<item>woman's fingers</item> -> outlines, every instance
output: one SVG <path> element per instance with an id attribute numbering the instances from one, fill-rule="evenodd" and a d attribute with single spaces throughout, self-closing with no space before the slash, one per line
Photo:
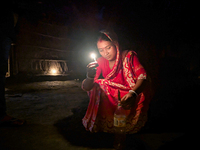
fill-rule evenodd
<path id="1" fill-rule="evenodd" d="M 128 94 L 127 94 L 123 96 L 121 100 L 122 102 L 123 103 L 127 101 L 127 99 L 131 98 L 132 96 Z"/>
<path id="2" fill-rule="evenodd" d="M 126 99 L 126 95 L 122 97 L 121 100 L 122 104 Z"/>
<path id="3" fill-rule="evenodd" d="M 130 104 L 129 103 L 127 100 L 128 99 L 126 95 L 121 99 L 121 103 L 122 107 L 125 107 Z"/>
<path id="4" fill-rule="evenodd" d="M 96 69 L 92 69 L 94 70 L 88 70 L 87 73 L 88 77 L 94 78 L 96 74 Z"/>
<path id="5" fill-rule="evenodd" d="M 124 109 L 131 109 L 131 107 L 133 107 L 135 100 L 132 96 L 131 98 L 128 94 L 124 96 L 121 100 L 121 104 Z"/>
<path id="6" fill-rule="evenodd" d="M 97 71 L 96 67 L 98 67 L 98 63 L 97 62 L 93 62 L 87 65 L 87 73 L 88 77 L 94 78 L 96 74 L 96 69 Z"/>
<path id="7" fill-rule="evenodd" d="M 89 63 L 87 66 L 87 68 L 95 68 L 99 66 L 97 62 L 91 62 L 93 63 Z"/>

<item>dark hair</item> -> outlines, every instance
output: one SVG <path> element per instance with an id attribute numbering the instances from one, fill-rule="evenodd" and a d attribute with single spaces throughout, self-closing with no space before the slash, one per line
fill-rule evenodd
<path id="1" fill-rule="evenodd" d="M 110 41 L 111 43 L 111 41 L 104 33 L 100 33 L 97 41 L 102 41 L 102 40 L 106 41 Z"/>
<path id="2" fill-rule="evenodd" d="M 103 40 L 112 42 L 113 41 L 118 41 L 118 40 L 117 36 L 115 32 L 110 30 L 101 30 L 99 34 L 99 37 L 97 41 Z"/>

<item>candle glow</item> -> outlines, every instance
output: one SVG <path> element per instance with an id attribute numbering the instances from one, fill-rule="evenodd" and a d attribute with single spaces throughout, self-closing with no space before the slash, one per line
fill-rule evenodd
<path id="1" fill-rule="evenodd" d="M 95 62 L 96 60 L 96 56 L 93 52 L 91 55 L 91 56 L 94 60 Z"/>
<path id="2" fill-rule="evenodd" d="M 52 74 L 56 74 L 57 73 L 56 69 L 52 69 L 51 72 Z"/>

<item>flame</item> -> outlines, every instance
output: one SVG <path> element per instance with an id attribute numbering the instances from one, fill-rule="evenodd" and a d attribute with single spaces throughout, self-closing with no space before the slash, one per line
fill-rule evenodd
<path id="1" fill-rule="evenodd" d="M 91 58 L 95 59 L 93 60 L 96 61 L 96 56 L 93 52 L 91 55 Z"/>

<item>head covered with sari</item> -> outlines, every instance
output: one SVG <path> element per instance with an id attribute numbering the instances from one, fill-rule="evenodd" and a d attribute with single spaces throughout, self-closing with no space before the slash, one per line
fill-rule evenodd
<path id="1" fill-rule="evenodd" d="M 121 57 L 121 53 L 119 47 L 118 38 L 116 33 L 112 31 L 106 30 L 101 30 L 100 32 L 101 34 L 97 41 L 97 42 L 100 41 L 110 41 L 114 46 L 115 44 L 115 47 L 116 51 L 117 51 L 115 64 L 112 71 L 107 77 L 108 79 L 113 77 L 115 76 L 115 72 L 116 74 L 122 66 Z"/>
<path id="2" fill-rule="evenodd" d="M 117 39 L 118 39 L 116 34 L 109 31 L 104 30 L 100 31 L 101 35 L 96 42 L 103 41 L 110 41 L 115 47 L 116 51 L 116 56 L 115 63 L 112 69 L 109 66 L 109 61 L 103 57 L 101 57 L 97 60 L 98 64 L 96 76 L 94 80 L 94 85 L 93 89 L 88 92 L 90 100 L 86 114 L 82 121 L 86 129 L 92 132 L 102 131 L 105 132 L 113 132 L 113 123 L 114 113 L 116 109 L 118 102 L 118 89 L 120 92 L 122 97 L 128 93 L 135 85 L 138 79 L 146 79 L 146 72 L 143 67 L 138 60 L 137 55 L 134 51 L 128 51 L 122 59 L 122 56 Z M 148 101 L 145 101 L 145 93 L 140 93 L 136 100 L 134 107 L 127 111 L 128 116 L 127 118 L 126 133 L 135 133 L 140 130 L 140 129 L 145 123 L 147 119 Z M 102 79 L 98 79 L 101 73 L 104 78 Z"/>
<path id="3" fill-rule="evenodd" d="M 100 33 L 106 36 L 111 42 L 116 41 L 114 42 L 118 42 L 118 37 L 116 33 L 111 31 L 105 30 L 101 30 Z M 101 38 L 103 37 L 98 37 L 100 38 L 98 40 Z"/>

